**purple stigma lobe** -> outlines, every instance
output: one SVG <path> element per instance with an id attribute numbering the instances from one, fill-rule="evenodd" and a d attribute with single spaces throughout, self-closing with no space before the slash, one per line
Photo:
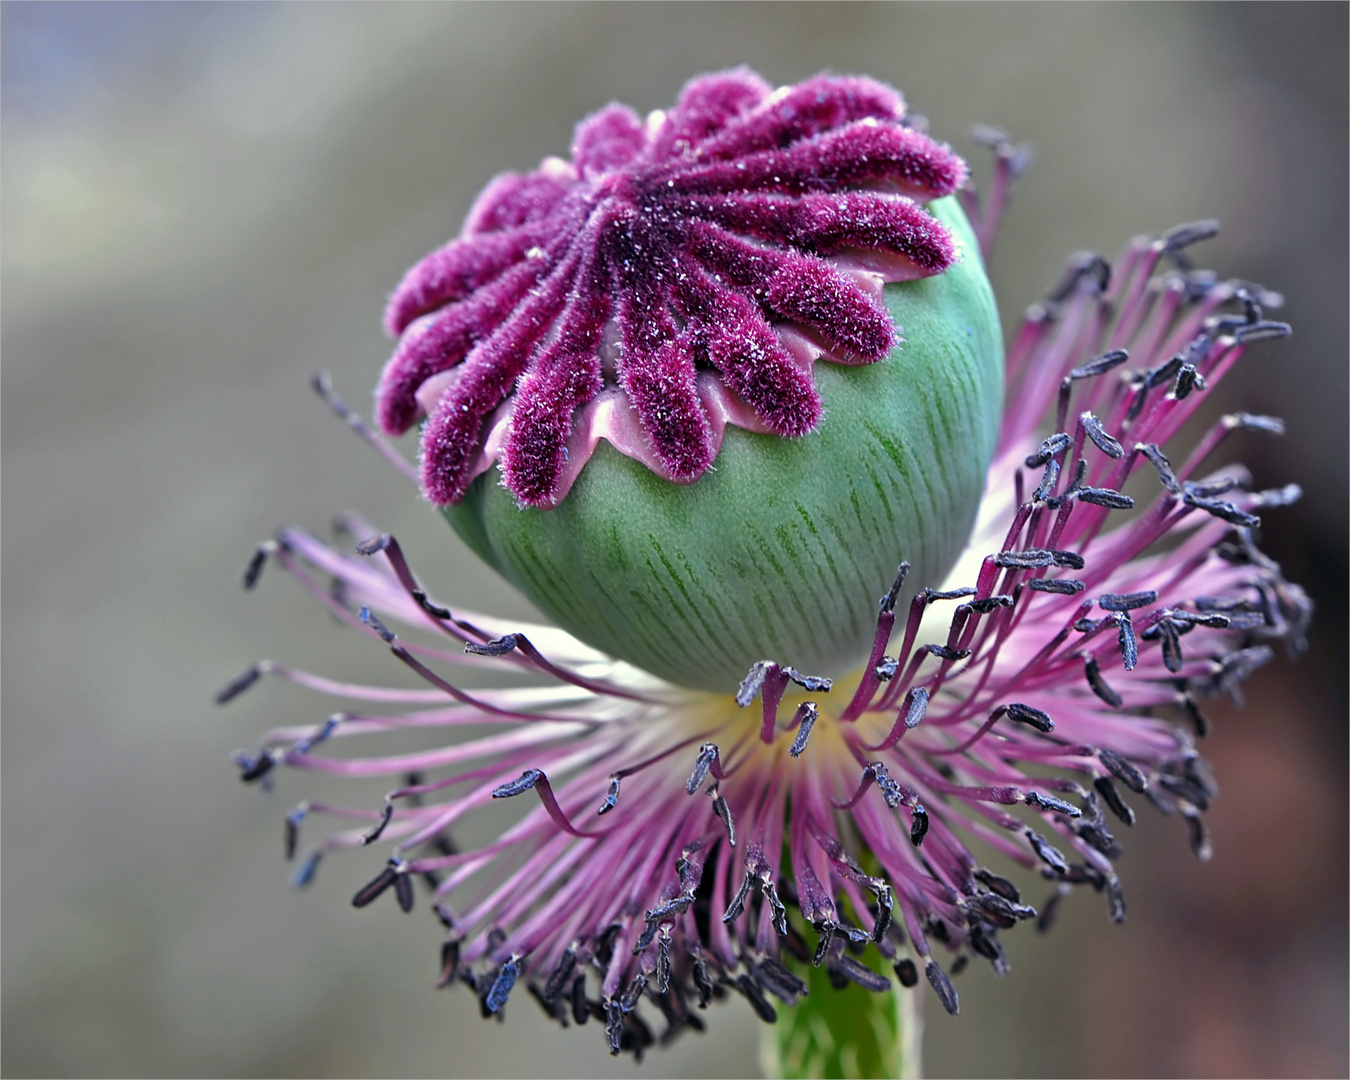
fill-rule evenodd
<path id="1" fill-rule="evenodd" d="M 748 68 L 692 80 L 672 109 L 644 120 L 622 104 L 609 105 L 577 125 L 569 161 L 547 158 L 534 173 L 501 175 L 479 196 L 459 236 L 410 269 L 388 304 L 385 327 L 399 340 L 377 390 L 377 421 L 388 434 L 402 434 L 423 419 L 421 477 L 426 494 L 439 506 L 459 502 L 474 479 L 497 463 L 519 504 L 547 508 L 560 502 L 600 437 L 674 482 L 693 483 L 713 464 L 727 423 L 795 439 L 816 429 L 824 412 L 810 368 L 817 356 L 845 364 L 876 363 L 895 346 L 896 333 L 880 297 L 880 284 L 941 274 L 957 257 L 952 236 L 921 204 L 952 193 L 965 181 L 966 165 L 947 148 L 903 123 L 904 103 L 893 89 L 866 78 L 823 76 L 775 92 Z M 611 393 L 627 405 L 596 407 Z"/>

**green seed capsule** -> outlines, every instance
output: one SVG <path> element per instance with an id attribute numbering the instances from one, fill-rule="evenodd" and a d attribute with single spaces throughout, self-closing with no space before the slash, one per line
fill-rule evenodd
<path id="1" fill-rule="evenodd" d="M 875 625 L 878 598 L 888 589 L 900 560 L 912 563 L 911 582 L 941 581 L 962 548 L 973 523 L 997 433 L 1002 403 L 1003 350 L 996 306 L 971 228 L 954 197 L 929 205 L 961 243 L 964 258 L 941 275 L 884 286 L 884 300 L 904 340 L 883 362 L 854 367 L 817 362 L 814 377 L 827 412 L 818 430 L 797 440 L 729 428 L 715 466 L 691 486 L 672 484 L 602 442 L 565 499 L 552 510 L 520 509 L 491 472 L 476 479 L 462 503 L 442 508 L 446 518 L 468 544 L 557 623 L 587 643 L 682 686 L 732 689 L 754 661 L 767 658 L 816 674 L 838 675 L 864 661 Z"/>

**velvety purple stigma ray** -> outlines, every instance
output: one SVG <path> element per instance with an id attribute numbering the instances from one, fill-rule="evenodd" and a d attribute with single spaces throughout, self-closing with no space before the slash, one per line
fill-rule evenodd
<path id="1" fill-rule="evenodd" d="M 955 192 L 965 182 L 965 164 L 947 148 L 905 125 L 903 100 L 894 90 L 867 78 L 822 76 L 776 92 L 747 69 L 692 80 L 672 110 L 644 121 L 624 105 L 609 105 L 577 126 L 569 162 L 551 157 L 532 174 L 499 176 L 479 197 L 459 237 L 411 268 L 389 301 L 385 327 L 400 339 L 377 390 L 377 421 L 388 434 L 402 434 L 423 419 L 421 481 L 437 505 L 458 502 L 476 476 L 497 461 L 505 484 L 522 505 L 554 506 L 565 490 L 567 453 L 579 412 L 609 385 L 620 389 L 633 409 L 651 457 L 669 480 L 692 483 L 713 463 L 721 439 L 698 388 L 700 374 L 711 373 L 756 419 L 757 429 L 797 438 L 815 429 L 823 412 L 812 376 L 786 351 L 779 333 L 794 327 L 836 363 L 873 363 L 895 345 L 895 332 L 878 297 L 858 280 L 908 280 L 940 273 L 957 257 L 952 236 L 920 204 Z"/>

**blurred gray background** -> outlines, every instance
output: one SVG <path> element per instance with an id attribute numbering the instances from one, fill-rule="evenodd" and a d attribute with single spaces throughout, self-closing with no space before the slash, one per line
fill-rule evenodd
<path id="1" fill-rule="evenodd" d="M 313 399 L 305 380 L 324 368 L 361 409 L 390 346 L 378 329 L 383 299 L 409 263 L 456 232 L 474 194 L 495 173 L 565 151 L 578 118 L 615 98 L 644 110 L 669 104 L 690 75 L 745 62 L 780 84 L 829 68 L 890 80 L 961 150 L 971 122 L 999 123 L 1038 147 L 991 266 L 1006 321 L 1039 295 L 1073 249 L 1115 252 L 1133 233 L 1218 215 L 1225 233 L 1199 253 L 1208 265 L 1286 292 L 1292 342 L 1258 346 L 1208 406 L 1280 413 L 1291 421 L 1284 441 L 1232 441 L 1264 485 L 1300 480 L 1305 502 L 1270 516 L 1269 547 L 1320 601 L 1312 654 L 1259 673 L 1245 713 L 1218 707 L 1208 748 L 1224 791 L 1212 816 L 1216 860 L 1195 864 L 1179 823 L 1148 814 L 1125 840 L 1129 923 L 1113 927 L 1096 897 L 1076 896 L 1053 935 L 1011 934 L 1012 976 L 999 982 L 982 967 L 961 975 L 962 1016 L 928 1015 L 929 1075 L 1347 1075 L 1346 587 L 1347 13 L 1346 4 L 737 6 L 3 4 L 3 1059 L 4 1075 L 624 1075 L 595 1030 L 560 1032 L 523 999 L 506 1025 L 482 1024 L 469 994 L 433 991 L 437 933 L 424 909 L 406 919 L 390 904 L 354 912 L 347 898 L 370 874 L 369 858 L 330 858 L 311 891 L 293 893 L 281 855 L 281 815 L 308 790 L 305 776 L 284 775 L 274 796 L 240 785 L 228 756 L 273 723 L 320 718 L 330 703 L 268 683 L 224 710 L 209 703 L 222 681 L 264 655 L 363 682 L 395 678 L 388 655 L 351 639 L 279 574 L 245 597 L 237 582 L 252 545 L 284 521 L 323 531 L 334 511 L 353 507 L 402 538 L 424 577 L 444 599 L 514 615 L 529 610 L 473 562 L 412 492 Z M 749 1010 L 735 1004 L 645 1068 L 652 1075 L 754 1075 L 757 1031 Z"/>

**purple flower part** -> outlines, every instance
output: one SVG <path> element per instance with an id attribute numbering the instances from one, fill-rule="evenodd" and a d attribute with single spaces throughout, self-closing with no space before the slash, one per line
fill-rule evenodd
<path id="1" fill-rule="evenodd" d="M 564 308 L 570 278 L 574 275 L 579 254 L 572 254 L 515 309 L 492 336 L 475 348 L 459 370 L 454 384 L 443 392 L 423 431 L 421 470 L 423 489 L 437 504 L 447 504 L 468 466 L 486 415 L 497 405 L 524 371 L 528 355 Z M 568 326 L 568 337 L 584 335 L 586 327 Z"/>
<path id="2" fill-rule="evenodd" d="M 493 180 L 477 198 L 466 219 L 463 229 L 464 238 L 513 230 L 547 220 L 568 192 L 575 176 L 571 167 L 560 159 L 546 159 L 537 172 L 523 176 L 511 173 L 502 174 Z M 433 310 L 440 303 L 434 303 L 417 313 Z"/>
<path id="3" fill-rule="evenodd" d="M 666 184 L 675 194 L 710 194 L 740 190 L 773 193 L 801 193 L 836 190 L 841 186 L 867 186 L 926 200 L 951 194 L 960 187 L 966 176 L 965 164 L 948 150 L 917 130 L 866 120 L 782 150 L 759 151 L 733 161 L 690 167 L 669 166 L 663 171 Z"/>
<path id="4" fill-rule="evenodd" d="M 559 1023 L 604 1015 L 607 1047 L 641 1054 L 656 1037 L 640 1012 L 653 1009 L 671 1035 L 695 1027 L 720 986 L 739 989 L 769 1021 L 768 996 L 795 992 L 787 957 L 853 978 L 863 972 L 848 954 L 874 948 L 913 986 L 920 964 L 944 1009 L 960 1003 L 934 952 L 1009 970 L 999 934 L 1030 920 L 1044 928 L 1076 885 L 1102 894 L 1111 920 L 1125 919 L 1118 834 L 1146 803 L 1181 822 L 1199 859 L 1212 853 L 1203 817 L 1219 790 L 1195 742 L 1208 730 L 1200 704 L 1215 693 L 1234 697 L 1279 641 L 1300 650 L 1312 612 L 1307 598 L 1254 543 L 1253 520 L 1298 496 L 1295 488 L 1253 493 L 1240 466 L 1205 475 L 1205 460 L 1233 433 L 1280 434 L 1279 420 L 1240 412 L 1222 418 L 1186 457 L 1169 458 L 1167 444 L 1251 344 L 1289 331 L 1264 315 L 1268 293 L 1197 272 L 1161 272 L 1177 231 L 1132 243 L 1112 274 L 1101 258 L 1079 259 L 1018 330 L 1008 359 L 1006 412 L 974 536 L 950 580 L 919 591 L 905 613 L 894 607 L 900 584 L 882 599 L 872 651 L 860 672 L 833 685 L 792 672 L 790 656 L 762 661 L 722 697 L 673 688 L 548 627 L 524 627 L 440 606 L 423 592 L 397 542 L 385 536 L 339 551 L 294 528 L 259 548 L 244 576 L 251 589 L 268 561 L 292 572 L 331 613 L 420 677 L 418 690 L 356 685 L 264 661 L 230 682 L 217 697 L 223 703 L 274 676 L 354 703 L 320 723 L 272 730 L 255 752 L 236 755 L 242 780 L 272 783 L 292 770 L 390 779 L 380 806 L 304 802 L 285 819 L 285 853 L 324 820 L 335 823 L 300 860 L 296 884 L 310 885 L 325 853 L 384 844 L 376 874 L 355 902 L 414 908 L 413 878 L 425 884 L 442 927 L 439 986 L 458 980 L 476 991 L 486 1015 L 500 1011 L 519 980 Z M 610 300 L 547 283 L 528 302 L 571 315 L 522 382 L 517 406 L 551 415 L 593 387 L 598 365 L 571 363 L 603 340 Z M 715 357 L 719 344 L 696 324 L 714 279 L 691 274 L 673 301 L 687 349 L 629 328 L 637 375 L 688 392 L 690 355 Z M 485 842 L 460 848 L 465 818 L 499 813 L 500 799 L 526 795 L 539 804 Z M 444 673 L 459 665 L 532 674 L 536 685 L 466 692 Z M 710 118 L 721 100 L 765 100 L 746 73 L 696 89 Z M 1040 914 L 987 859 L 1038 871 L 1050 885 Z M 434 729 L 446 731 L 443 746 L 379 749 L 382 736 Z M 622 116 L 588 143 L 597 159 L 625 152 Z M 761 367 L 743 371 L 726 359 L 718 370 L 752 388 Z M 330 754 L 332 742 L 360 735 L 371 747 Z M 1142 470 L 1141 505 L 1119 493 Z M 1179 355 L 1198 376 L 1178 392 Z M 573 280 L 595 273 L 595 260 L 578 264 Z M 375 532 L 351 518 L 348 538 Z"/>
<path id="5" fill-rule="evenodd" d="M 956 258 L 952 240 L 945 228 L 917 204 L 901 202 L 877 192 L 845 192 L 837 194 L 808 194 L 795 197 L 756 194 L 670 199 L 671 208 L 762 240 L 791 245 L 804 251 L 820 249 L 841 252 L 852 249 L 860 259 L 864 252 L 878 254 L 872 265 L 887 268 L 891 280 L 905 280 L 940 272 Z"/>
<path id="6" fill-rule="evenodd" d="M 630 165 L 648 142 L 641 119 L 630 108 L 617 104 L 611 104 L 580 123 L 577 128 L 572 146 L 572 160 L 582 180 L 595 180 Z"/>
<path id="7" fill-rule="evenodd" d="M 762 109 L 746 112 L 726 123 L 724 130 L 702 143 L 706 158 L 713 160 L 729 160 L 762 150 L 780 149 L 857 121 L 869 120 L 899 122 L 905 115 L 904 100 L 897 90 L 869 78 L 821 75 L 768 96 Z M 702 83 L 720 79 L 713 76 Z"/>
<path id="8" fill-rule="evenodd" d="M 761 304 L 772 314 L 788 319 L 825 339 L 826 347 L 838 352 L 844 362 L 873 362 L 884 357 L 894 343 L 895 331 L 884 305 L 820 258 L 804 255 L 789 255 L 756 246 L 712 225 L 703 224 L 695 230 L 693 250 L 711 270 L 723 274 L 747 293 L 762 296 Z"/>
<path id="9" fill-rule="evenodd" d="M 598 350 L 602 334 L 612 309 L 608 294 L 601 288 L 578 290 L 569 300 L 568 333 L 559 336 L 546 348 L 529 374 L 519 381 L 513 414 L 520 426 L 520 436 L 512 441 L 501 462 L 505 481 L 514 490 L 531 493 L 537 498 L 546 498 L 548 491 L 530 487 L 538 477 L 556 475 L 563 467 L 572 414 L 600 391 L 603 381 Z"/>
<path id="10" fill-rule="evenodd" d="M 682 156 L 705 144 L 735 118 L 756 108 L 771 95 L 773 88 L 756 73 L 745 66 L 732 71 L 693 78 L 683 89 L 676 106 L 667 116 L 654 142 L 654 156 L 659 159 Z"/>
<path id="11" fill-rule="evenodd" d="M 714 461 L 726 422 L 794 438 L 814 430 L 823 412 L 810 370 L 818 356 L 839 363 L 876 363 L 897 343 L 879 285 L 941 273 L 958 256 L 950 233 L 919 204 L 954 192 L 965 182 L 965 164 L 948 149 L 904 124 L 904 102 L 893 89 L 864 78 L 824 76 L 775 92 L 746 69 L 691 81 L 672 110 L 643 121 L 625 106 L 611 105 L 580 123 L 568 162 L 548 158 L 534 174 L 499 176 L 475 203 L 460 238 L 427 256 L 407 274 L 389 302 L 385 326 L 400 339 L 377 391 L 377 420 L 386 433 L 402 434 L 423 417 L 422 474 L 425 493 L 440 506 L 461 500 L 473 479 L 499 462 L 506 486 L 522 505 L 556 506 L 600 437 L 676 482 L 694 482 Z M 612 409 L 585 411 L 609 387 L 621 393 L 636 414 L 637 440 Z M 706 373 L 723 385 L 711 409 Z"/>
<path id="12" fill-rule="evenodd" d="M 769 429 L 783 436 L 800 436 L 813 429 L 820 419 L 820 403 L 809 376 L 797 365 L 776 334 L 766 328 L 754 304 L 701 271 L 693 270 L 681 284 L 679 295 L 680 311 L 691 326 L 699 327 L 692 344 L 697 360 L 718 370 L 727 386 L 756 410 Z"/>

